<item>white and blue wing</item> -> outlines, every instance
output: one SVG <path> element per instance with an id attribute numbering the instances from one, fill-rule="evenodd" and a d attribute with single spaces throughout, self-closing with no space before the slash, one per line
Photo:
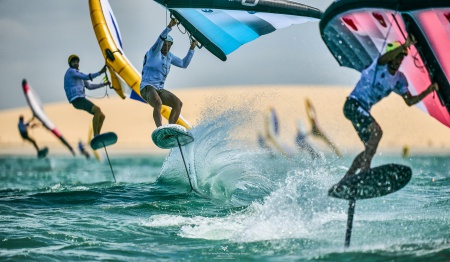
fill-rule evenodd
<path id="1" fill-rule="evenodd" d="M 243 45 L 256 39 L 261 36 L 292 25 L 304 23 L 310 21 L 318 21 L 323 13 L 319 10 L 293 1 L 277 0 L 252 0 L 207 1 L 193 0 L 189 1 L 177 0 L 167 1 L 155 0 L 168 9 L 181 23 L 192 36 L 200 42 L 200 44 L 224 62 L 228 55 Z"/>

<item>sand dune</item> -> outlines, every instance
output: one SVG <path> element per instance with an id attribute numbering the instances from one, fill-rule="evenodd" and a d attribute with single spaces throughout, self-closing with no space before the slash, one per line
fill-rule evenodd
<path id="1" fill-rule="evenodd" d="M 260 87 L 233 87 L 203 88 L 184 90 L 171 90 L 183 100 L 182 115 L 194 126 L 207 121 L 205 116 L 213 116 L 211 119 L 230 109 L 246 120 L 235 127 L 236 133 L 241 133 L 253 146 L 257 146 L 257 133 L 263 130 L 264 111 L 271 105 L 276 109 L 280 120 L 280 135 L 285 143 L 294 146 L 294 137 L 296 133 L 296 120 L 302 120 L 307 128 L 310 128 L 305 109 L 305 98 L 309 98 L 315 107 L 320 126 L 343 153 L 361 151 L 363 147 L 349 121 L 343 117 L 342 109 L 346 96 L 350 93 L 350 88 L 336 87 L 287 86 L 264 86 Z M 411 153 L 436 152 L 450 153 L 450 129 L 441 124 L 415 107 L 408 107 L 399 96 L 391 95 L 373 108 L 372 113 L 385 132 L 379 147 L 379 152 L 401 152 L 403 146 L 408 145 L 411 149 Z M 151 114 L 151 106 L 131 100 L 123 100 L 116 98 L 90 99 L 101 108 L 107 116 L 102 131 L 115 131 L 119 137 L 119 142 L 108 150 L 112 153 L 164 153 L 168 151 L 159 149 L 151 142 L 151 133 L 155 127 Z M 86 144 L 91 116 L 73 108 L 68 102 L 46 104 L 43 109 L 74 148 L 80 139 Z M 18 115 L 23 114 L 27 120 L 32 116 L 28 107 L 0 111 L 0 120 L 2 124 L 0 131 L 0 154 L 35 154 L 34 149 L 30 144 L 23 142 L 17 129 Z M 36 138 L 40 146 L 47 145 L 52 154 L 69 154 L 62 144 L 49 132 L 42 128 L 36 128 L 29 133 Z M 325 148 L 320 140 L 312 139 L 313 143 L 320 148 Z"/>

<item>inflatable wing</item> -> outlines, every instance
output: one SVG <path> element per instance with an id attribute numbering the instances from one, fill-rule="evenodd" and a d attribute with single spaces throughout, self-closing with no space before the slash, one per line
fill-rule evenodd
<path id="1" fill-rule="evenodd" d="M 69 143 L 65 139 L 60 132 L 47 116 L 45 113 L 41 103 L 38 97 L 26 80 L 24 79 L 22 82 L 23 91 L 26 98 L 28 104 L 33 112 L 33 116 L 39 120 L 43 125 L 46 128 L 54 134 L 70 151 L 75 156 L 75 152 Z"/>
<path id="2" fill-rule="evenodd" d="M 189 33 L 203 46 L 222 61 L 226 61 L 228 55 L 237 49 L 242 45 L 252 41 L 261 36 L 292 25 L 304 23 L 310 21 L 318 21 L 323 13 L 320 10 L 297 2 L 285 0 L 229 0 L 225 1 L 203 0 L 154 0 L 168 9 L 175 18 L 179 20 Z"/>
<path id="3" fill-rule="evenodd" d="M 134 67 L 125 55 L 124 51 L 122 48 L 122 40 L 118 25 L 108 0 L 89 0 L 89 6 L 91 19 L 95 34 L 101 50 L 106 62 L 111 78 L 112 85 L 120 97 L 124 98 L 128 96 L 133 99 L 146 103 L 140 96 L 140 89 L 141 75 Z M 170 107 L 163 105 L 160 113 L 168 120 L 171 111 Z M 177 124 L 181 125 L 190 130 L 190 124 L 180 115 Z M 124 81 L 126 85 L 122 83 Z"/>
<path id="4" fill-rule="evenodd" d="M 409 54 L 404 60 L 400 69 L 408 79 L 410 92 L 414 95 L 422 92 L 433 82 L 438 82 L 439 90 L 436 95 L 429 95 L 416 105 L 446 126 L 450 127 L 450 12 L 450 1 L 436 0 L 411 0 L 407 1 L 387 0 L 341 0 L 336 1 L 327 8 L 320 22 L 321 37 L 340 65 L 361 71 L 384 52 L 387 43 L 394 41 L 404 42 L 407 36 L 411 34 L 416 38 L 417 43 L 409 48 Z"/>

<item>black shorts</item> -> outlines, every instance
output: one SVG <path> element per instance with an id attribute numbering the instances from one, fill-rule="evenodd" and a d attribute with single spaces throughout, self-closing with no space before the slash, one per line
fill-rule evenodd
<path id="1" fill-rule="evenodd" d="M 141 91 L 140 89 L 141 96 L 145 101 L 149 102 L 151 94 L 150 89 L 154 89 L 157 93 L 159 95 L 164 92 L 168 92 L 164 89 L 157 89 L 150 85 L 146 85 Z"/>
<path id="2" fill-rule="evenodd" d="M 344 108 L 344 113 L 345 117 L 351 121 L 361 140 L 365 143 L 369 140 L 371 133 L 370 129 L 367 127 L 371 124 L 376 121 L 366 109 L 355 99 L 348 97 L 345 103 Z"/>
<path id="3" fill-rule="evenodd" d="M 72 104 L 76 109 L 83 110 L 93 115 L 94 115 L 93 108 L 95 105 L 90 101 L 83 97 L 79 98 L 77 98 L 71 102 Z"/>
<path id="4" fill-rule="evenodd" d="M 20 133 L 21 137 L 24 139 L 29 139 L 28 133 L 26 132 L 22 133 L 21 131 Z"/>

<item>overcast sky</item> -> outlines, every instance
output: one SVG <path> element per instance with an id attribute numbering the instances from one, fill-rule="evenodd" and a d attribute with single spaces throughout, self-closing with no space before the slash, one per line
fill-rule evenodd
<path id="1" fill-rule="evenodd" d="M 92 27 L 87 0 L 79 1 L 43 0 L 39 1 L 19 0 L 0 0 L 0 109 L 27 106 L 21 87 L 21 82 L 24 77 L 36 91 L 44 103 L 67 101 L 63 87 L 63 77 L 68 67 L 67 59 L 70 54 L 74 53 L 80 56 L 80 71 L 86 73 L 96 72 L 105 64 Z M 190 66 L 186 69 L 172 68 L 166 83 L 166 88 L 174 91 L 185 88 L 200 87 L 214 87 L 223 88 L 230 85 L 247 85 L 253 87 L 276 84 L 353 86 L 360 76 L 356 71 L 339 66 L 321 39 L 318 21 L 289 27 L 259 38 L 243 46 L 229 55 L 226 62 L 221 61 L 205 49 L 197 49 Z M 153 43 L 167 24 L 165 8 L 151 0 L 109 0 L 117 20 L 123 40 L 124 51 L 135 68 L 140 72 L 144 54 Z M 175 42 L 171 50 L 175 55 L 183 57 L 189 47 L 188 37 L 175 28 L 172 32 Z M 331 0 L 306 0 L 301 2 L 324 10 L 331 4 Z M 93 82 L 102 81 L 100 77 Z"/>

